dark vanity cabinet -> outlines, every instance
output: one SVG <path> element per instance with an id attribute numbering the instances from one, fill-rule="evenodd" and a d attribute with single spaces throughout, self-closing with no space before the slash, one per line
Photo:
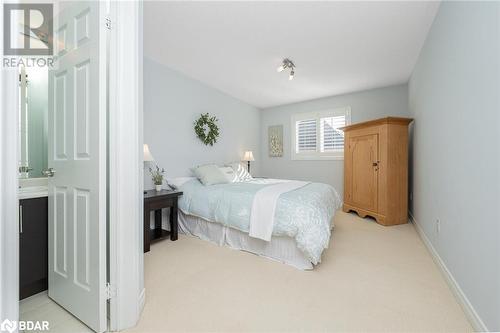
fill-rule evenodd
<path id="1" fill-rule="evenodd" d="M 48 289 L 48 197 L 42 197 L 42 198 L 24 199 L 19 201 L 19 234 L 20 240 L 19 244 L 20 248 L 19 264 L 20 272 L 20 300 L 32 295 Z"/>

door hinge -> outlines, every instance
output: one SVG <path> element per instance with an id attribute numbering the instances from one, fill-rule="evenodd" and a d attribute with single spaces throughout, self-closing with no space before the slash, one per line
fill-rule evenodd
<path id="1" fill-rule="evenodd" d="M 105 25 L 108 30 L 111 30 L 112 28 L 112 22 L 110 18 L 108 17 L 106 17 L 105 20 Z"/>
<path id="2" fill-rule="evenodd" d="M 105 290 L 106 292 L 106 299 L 110 299 L 116 297 L 116 288 L 108 282 L 107 281 Z"/>

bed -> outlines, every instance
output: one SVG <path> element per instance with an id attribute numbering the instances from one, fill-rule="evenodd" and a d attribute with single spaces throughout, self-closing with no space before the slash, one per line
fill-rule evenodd
<path id="1" fill-rule="evenodd" d="M 253 179 L 248 181 L 206 186 L 195 178 L 183 178 L 174 181 L 176 186 L 184 193 L 179 202 L 179 228 L 180 232 L 235 249 L 246 251 L 290 265 L 303 270 L 311 269 L 321 262 L 321 254 L 329 245 L 335 211 L 341 207 L 341 200 L 335 189 L 329 185 L 318 183 L 304 183 L 293 186 L 291 181 L 272 179 Z M 270 227 L 272 233 L 266 241 L 264 237 L 254 235 L 256 211 L 260 212 L 262 208 L 256 209 L 255 204 L 258 198 L 270 201 L 261 193 L 281 187 L 294 188 L 278 194 L 272 211 L 273 220 Z M 264 225 L 270 224 L 265 218 Z"/>

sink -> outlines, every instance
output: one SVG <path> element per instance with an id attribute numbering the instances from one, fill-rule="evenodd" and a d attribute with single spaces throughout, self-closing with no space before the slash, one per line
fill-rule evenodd
<path id="1" fill-rule="evenodd" d="M 24 179 L 19 179 L 18 199 L 26 199 L 44 197 L 48 197 L 48 182 L 47 178 L 28 178 Z"/>

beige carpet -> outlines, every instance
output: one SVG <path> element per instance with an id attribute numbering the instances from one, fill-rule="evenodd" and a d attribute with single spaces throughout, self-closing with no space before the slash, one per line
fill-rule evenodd
<path id="1" fill-rule="evenodd" d="M 268 331 L 378 331 L 463 332 L 472 330 L 463 312 L 411 224 L 391 227 L 379 226 L 371 220 L 340 212 L 335 218 L 335 227 L 329 249 L 324 252 L 321 264 L 312 271 L 300 271 L 286 265 L 250 254 L 215 245 L 192 237 L 181 236 L 177 242 L 164 241 L 154 244 L 145 259 L 146 304 L 139 325 L 132 330 L 141 332 L 164 331 Z"/>

